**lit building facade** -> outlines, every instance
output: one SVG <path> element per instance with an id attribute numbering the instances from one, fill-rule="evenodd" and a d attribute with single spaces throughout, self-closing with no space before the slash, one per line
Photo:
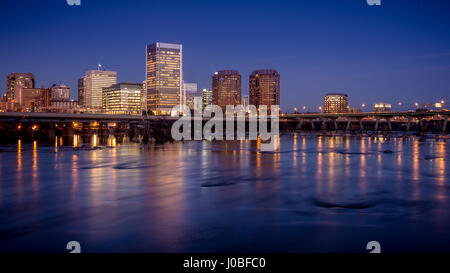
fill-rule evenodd
<path id="1" fill-rule="evenodd" d="M 265 69 L 263 70 L 256 70 L 251 73 L 249 80 L 249 103 L 255 106 L 259 110 L 260 105 L 266 105 L 269 113 L 272 105 L 280 105 L 280 75 L 276 70 L 272 69 Z"/>
<path id="2" fill-rule="evenodd" d="M 328 93 L 324 98 L 324 110 L 323 108 L 324 113 L 346 113 L 349 111 L 348 96 L 347 94 L 337 93 Z"/>
<path id="3" fill-rule="evenodd" d="M 226 110 L 226 106 L 231 105 L 235 106 L 241 104 L 241 76 L 238 71 L 232 70 L 222 70 L 215 73 L 212 77 L 212 96 L 213 104 L 220 106 L 225 113 Z"/>
<path id="4" fill-rule="evenodd" d="M 212 104 L 212 90 L 210 89 L 202 89 L 201 93 L 202 101 L 202 107 L 203 109 L 207 106 Z"/>
<path id="5" fill-rule="evenodd" d="M 142 84 L 136 83 L 119 83 L 103 89 L 102 108 L 104 113 L 113 114 L 133 114 L 137 115 L 142 113 L 141 110 Z"/>
<path id="6" fill-rule="evenodd" d="M 70 101 L 70 87 L 67 86 L 62 84 L 60 85 L 53 84 L 50 88 L 51 92 L 51 100 L 54 101 Z"/>
<path id="7" fill-rule="evenodd" d="M 374 106 L 374 112 L 391 112 L 392 106 L 391 104 L 385 103 L 376 103 Z"/>
<path id="8" fill-rule="evenodd" d="M 190 83 L 184 82 L 183 85 L 183 104 L 187 106 L 192 110 L 194 109 L 194 99 L 197 95 L 197 83 Z"/>
<path id="9" fill-rule="evenodd" d="M 35 112 L 40 111 L 41 108 L 49 107 L 50 103 L 51 93 L 50 89 L 49 89 L 42 87 L 40 88 L 23 88 L 22 93 L 22 103 L 21 105 L 22 111 L 27 112 Z"/>
<path id="10" fill-rule="evenodd" d="M 78 79 L 78 105 L 82 107 L 85 106 L 85 79 L 87 78 L 83 77 Z"/>
<path id="11" fill-rule="evenodd" d="M 142 87 L 141 92 L 141 110 L 143 111 L 147 111 L 147 90 L 146 81 L 143 81 L 141 87 Z"/>
<path id="12" fill-rule="evenodd" d="M 102 95 L 103 89 L 111 86 L 117 83 L 117 72 L 113 71 L 91 70 L 86 72 L 84 83 L 84 107 L 98 109 L 100 110 L 102 107 Z"/>
<path id="13" fill-rule="evenodd" d="M 8 75 L 7 74 L 6 91 L 6 97 L 8 102 L 14 102 L 20 104 L 18 105 L 23 105 L 22 89 L 27 88 L 35 88 L 35 76 L 31 73 L 15 73 L 15 72 Z"/>
<path id="14" fill-rule="evenodd" d="M 182 44 L 177 44 L 159 43 L 160 42 L 146 46 L 146 74 L 147 96 L 147 108 L 151 110 L 156 114 L 169 114 L 174 106 L 182 104 L 182 88 L 183 84 L 182 65 Z"/>

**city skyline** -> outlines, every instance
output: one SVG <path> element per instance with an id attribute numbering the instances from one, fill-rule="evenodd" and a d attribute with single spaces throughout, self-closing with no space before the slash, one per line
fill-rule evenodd
<path id="1" fill-rule="evenodd" d="M 283 76 L 281 103 L 281 109 L 286 112 L 305 106 L 311 111 L 316 111 L 321 104 L 323 95 L 336 92 L 349 94 L 349 106 L 372 105 L 380 101 L 391 103 L 395 109 L 400 100 L 405 108 L 411 108 L 416 101 L 422 104 L 431 103 L 445 99 L 450 87 L 450 38 L 442 35 L 442 30 L 449 29 L 450 21 L 443 16 L 450 10 L 450 3 L 435 1 L 424 6 L 422 1 L 409 1 L 407 6 L 397 3 L 385 3 L 380 7 L 369 6 L 363 1 L 341 1 L 337 4 L 326 0 L 297 3 L 285 2 L 281 5 L 262 1 L 251 14 L 251 2 L 235 3 L 239 14 L 248 14 L 249 18 L 236 20 L 230 24 L 230 30 L 222 28 L 229 22 L 225 12 L 231 8 L 227 6 L 215 16 L 215 26 L 205 26 L 194 21 L 189 23 L 181 30 L 175 27 L 184 17 L 182 11 L 186 9 L 207 16 L 213 6 L 199 2 L 174 6 L 158 2 L 161 12 L 149 18 L 153 22 L 164 19 L 172 20 L 170 24 L 158 24 L 142 31 L 140 27 L 144 17 L 142 10 L 153 3 L 139 3 L 125 4 L 119 1 L 108 1 L 108 8 L 104 8 L 100 3 L 84 2 L 80 7 L 70 7 L 65 3 L 42 1 L 37 4 L 31 1 L 24 1 L 29 7 L 23 11 L 29 20 L 18 22 L 11 15 L 18 9 L 8 2 L 2 10 L 1 21 L 8 20 L 9 29 L 1 28 L 2 33 L 8 36 L 9 42 L 1 45 L 0 89 L 5 95 L 6 75 L 14 71 L 34 73 L 37 79 L 36 86 L 49 86 L 57 81 L 70 86 L 72 98 L 77 99 L 77 80 L 84 71 L 95 68 L 98 63 L 103 63 L 107 70 L 118 71 L 118 82 L 142 82 L 145 78 L 145 64 L 142 59 L 144 45 L 157 41 L 180 43 L 185 47 L 183 66 L 184 79 L 198 83 L 198 89 L 210 88 L 210 75 L 216 71 L 227 69 L 238 70 L 245 82 L 253 70 L 273 67 Z M 41 42 L 39 54 L 34 53 L 14 30 L 32 34 L 39 30 L 43 37 L 50 35 L 60 38 L 49 43 L 39 36 L 34 38 Z M 136 12 L 136 21 L 122 22 L 123 26 L 108 20 L 109 15 L 120 8 L 125 13 Z M 106 49 L 100 40 L 110 41 L 116 34 L 141 31 L 138 38 L 131 41 L 109 44 Z M 64 16 L 64 27 L 54 23 L 56 18 L 30 22 L 38 13 L 40 17 L 50 12 L 58 12 L 57 17 Z M 102 23 L 90 31 L 90 35 L 80 40 L 81 46 L 76 46 L 74 38 L 91 23 L 98 20 Z M 252 32 L 260 34 L 267 30 L 274 35 L 269 39 L 262 36 L 246 36 L 253 18 L 260 23 Z M 268 12 L 272 8 L 276 19 L 267 22 L 259 22 L 255 14 Z M 204 34 L 215 28 L 222 30 L 210 34 L 212 39 L 202 40 Z M 248 86 L 243 84 L 242 95 L 249 94 Z M 103 31 L 106 23 L 111 24 L 111 30 Z M 173 14 L 169 14 L 165 7 L 173 8 Z M 418 18 L 409 18 L 410 14 L 419 14 Z M 226 34 L 224 38 L 219 37 L 222 32 Z M 232 28 L 237 30 L 233 36 Z"/>

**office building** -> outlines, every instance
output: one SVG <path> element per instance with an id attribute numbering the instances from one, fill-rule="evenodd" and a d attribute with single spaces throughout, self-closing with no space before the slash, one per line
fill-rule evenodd
<path id="1" fill-rule="evenodd" d="M 212 104 L 212 90 L 210 89 L 202 89 L 201 93 L 202 101 L 202 107 L 203 109 L 207 106 Z"/>
<path id="2" fill-rule="evenodd" d="M 347 94 L 337 93 L 328 93 L 324 98 L 324 110 L 323 108 L 324 113 L 347 113 L 349 110 L 348 100 L 348 96 Z"/>
<path id="3" fill-rule="evenodd" d="M 20 104 L 18 105 L 23 105 L 22 89 L 27 88 L 35 88 L 35 76 L 31 73 L 15 73 L 15 72 L 8 75 L 7 74 L 6 90 L 7 102 L 14 102 Z"/>
<path id="4" fill-rule="evenodd" d="M 142 84 L 138 83 L 118 83 L 120 84 L 115 84 L 109 87 L 103 88 L 103 96 L 102 101 L 103 107 L 103 112 L 110 114 L 133 114 L 138 115 L 142 114 L 141 109 L 142 88 Z"/>
<path id="5" fill-rule="evenodd" d="M 83 97 L 83 107 L 96 109 L 100 110 L 102 107 L 102 96 L 103 88 L 109 87 L 117 83 L 117 72 L 113 71 L 93 70 L 86 71 L 86 75 L 82 81 L 83 89 L 84 92 Z M 80 92 L 80 85 L 79 90 Z M 80 78 L 79 83 L 80 84 Z"/>
<path id="6" fill-rule="evenodd" d="M 391 112 L 392 106 L 391 104 L 385 103 L 378 103 L 374 105 L 374 112 Z"/>
<path id="7" fill-rule="evenodd" d="M 49 107 L 51 98 L 51 93 L 50 89 L 42 87 L 40 88 L 23 88 L 22 91 L 22 100 L 21 107 L 24 112 L 35 112 L 40 111 L 41 108 Z"/>
<path id="8" fill-rule="evenodd" d="M 147 90 L 146 81 L 143 81 L 141 87 L 141 110 L 143 111 L 147 111 Z"/>
<path id="9" fill-rule="evenodd" d="M 58 85 L 54 84 L 50 87 L 51 93 L 51 100 L 54 101 L 70 101 L 70 87 L 67 86 L 63 84 Z"/>
<path id="10" fill-rule="evenodd" d="M 183 104 L 187 106 L 192 110 L 194 109 L 194 99 L 197 95 L 197 83 L 190 83 L 184 82 L 183 85 Z"/>
<path id="11" fill-rule="evenodd" d="M 212 90 L 213 104 L 220 106 L 225 113 L 226 110 L 226 106 L 231 105 L 235 106 L 241 104 L 241 76 L 238 71 L 232 70 L 222 70 L 215 73 L 212 77 Z"/>
<path id="12" fill-rule="evenodd" d="M 78 105 L 82 107 L 84 107 L 86 103 L 85 102 L 85 81 L 86 77 L 83 77 L 78 79 Z"/>
<path id="13" fill-rule="evenodd" d="M 174 106 L 182 104 L 182 87 L 183 83 L 182 66 L 182 44 L 177 44 L 159 43 L 160 42 L 146 46 L 146 74 L 147 96 L 147 107 L 158 115 L 163 114 L 161 115 L 169 114 Z"/>
<path id="14" fill-rule="evenodd" d="M 255 106 L 259 111 L 260 105 L 266 105 L 269 113 L 272 105 L 280 106 L 280 77 L 279 73 L 275 70 L 271 69 L 266 69 L 262 70 L 257 70 L 253 71 L 249 78 L 249 103 Z"/>

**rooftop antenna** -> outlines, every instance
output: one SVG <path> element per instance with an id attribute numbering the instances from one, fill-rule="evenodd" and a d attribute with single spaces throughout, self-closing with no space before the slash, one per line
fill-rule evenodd
<path id="1" fill-rule="evenodd" d="M 102 65 L 103 64 L 98 64 L 98 71 L 104 71 L 105 70 Z"/>

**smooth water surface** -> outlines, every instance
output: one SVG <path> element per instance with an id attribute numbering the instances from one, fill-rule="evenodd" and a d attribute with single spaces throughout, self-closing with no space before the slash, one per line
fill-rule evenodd
<path id="1" fill-rule="evenodd" d="M 258 143 L 253 141 L 213 142 L 181 142 L 146 146 L 131 143 L 95 150 L 76 150 L 57 141 L 54 146 L 45 146 L 38 143 L 20 143 L 0 147 L 0 252 L 68 252 L 65 248 L 68 241 L 79 241 L 83 252 L 365 252 L 368 241 L 379 241 L 383 252 L 423 252 L 450 251 L 450 154 L 449 143 L 443 142 L 394 139 L 388 140 L 363 138 L 286 135 L 280 138 L 280 152 L 258 152 Z"/>

